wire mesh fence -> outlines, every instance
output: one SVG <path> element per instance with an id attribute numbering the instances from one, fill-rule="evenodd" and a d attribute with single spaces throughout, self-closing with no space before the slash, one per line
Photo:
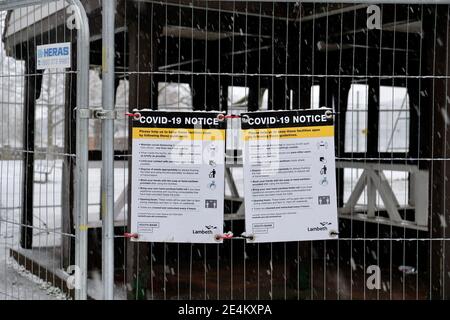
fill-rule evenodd
<path id="1" fill-rule="evenodd" d="M 76 218 L 75 209 L 75 165 L 78 159 L 75 146 L 76 120 L 75 108 L 77 104 L 77 29 L 70 26 L 75 16 L 70 3 L 63 1 L 30 1 L 19 3 L 2 3 L 0 14 L 0 29 L 2 36 L 0 47 L 0 159 L 0 288 L 0 299 L 74 299 L 74 284 L 71 279 L 75 269 Z M 62 53 L 73 62 L 66 67 L 44 67 L 39 65 L 39 59 L 47 55 L 44 45 L 64 43 L 67 50 Z"/>
<path id="2" fill-rule="evenodd" d="M 126 2 L 117 4 L 124 15 L 123 27 L 129 31 L 120 57 L 129 55 L 123 71 L 119 69 L 117 76 L 129 79 L 129 109 L 149 108 L 163 110 L 221 110 L 233 115 L 245 111 L 303 109 L 329 107 L 335 110 L 340 222 L 340 239 L 336 241 L 299 242 L 264 244 L 249 244 L 242 240 L 234 240 L 218 245 L 143 243 L 128 245 L 127 268 L 123 268 L 123 277 L 127 276 L 129 298 L 172 299 L 423 299 L 448 297 L 448 264 L 445 259 L 446 229 L 445 196 L 446 140 L 448 56 L 448 6 L 431 4 L 321 3 L 287 2 L 200 1 Z M 239 137 L 240 120 L 233 119 L 228 122 L 227 153 L 229 157 L 225 214 L 225 229 L 239 234 L 243 231 L 243 168 L 234 162 L 242 152 Z M 375 269 L 380 273 L 377 287 L 370 286 L 370 277 Z"/>
<path id="3" fill-rule="evenodd" d="M 339 240 L 256 244 L 238 238 L 218 244 L 133 243 L 122 236 L 129 228 L 131 143 L 129 120 L 124 117 L 115 121 L 114 144 L 114 223 L 115 227 L 114 278 L 116 299 L 448 299 L 449 293 L 447 178 L 448 88 L 449 6 L 445 4 L 396 4 L 319 2 L 213 1 L 124 1 L 117 1 L 115 32 L 115 95 L 118 114 L 145 108 L 156 110 L 221 110 L 234 115 L 249 111 L 333 108 L 335 116 Z M 24 285 L 11 283 L 11 267 L 7 262 L 11 251 L 39 256 L 25 261 L 41 261 L 44 256 L 53 263 L 49 271 L 65 269 L 63 243 L 75 237 L 73 229 L 64 229 L 61 220 L 74 218 L 69 207 L 72 192 L 64 182 L 64 170 L 74 159 L 74 84 L 76 71 L 32 73 L 26 66 L 34 60 L 17 56 L 29 41 L 50 33 L 53 42 L 74 41 L 72 32 L 58 32 L 56 15 L 40 16 L 34 11 L 21 20 L 5 13 L 1 16 L 4 37 L 1 49 L 1 185 L 1 250 L 0 277 L 2 298 L 33 298 L 41 296 Z M 101 218 L 101 138 L 101 120 L 90 120 L 89 152 L 88 295 L 94 298 L 102 299 Z M 226 158 L 225 230 L 238 234 L 244 231 L 242 148 L 239 119 L 228 119 Z M 101 106 L 102 46 L 101 4 L 87 0 L 83 2 L 91 25 L 90 107 Z M 26 186 L 23 177 L 29 155 L 35 158 L 34 177 L 45 180 Z M 33 231 L 33 248 L 26 251 L 20 245 L 21 229 Z M 10 28 L 27 20 L 25 30 L 31 36 L 24 42 L 23 33 Z M 33 213 L 32 223 L 21 220 L 26 204 Z M 33 105 L 36 118 L 27 120 L 24 106 Z M 23 203 L 32 185 L 34 196 L 33 205 Z M 32 145 L 27 139 L 31 122 L 35 128 Z M 31 88 L 26 86 L 27 79 L 33 81 Z M 67 10 L 59 10 L 67 18 Z"/>

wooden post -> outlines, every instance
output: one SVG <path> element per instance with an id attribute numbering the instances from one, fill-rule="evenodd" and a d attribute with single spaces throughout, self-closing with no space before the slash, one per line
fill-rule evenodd
<path id="1" fill-rule="evenodd" d="M 20 244 L 23 249 L 32 249 L 33 228 L 33 193 L 34 171 L 35 132 L 35 104 L 40 95 L 42 80 L 42 71 L 36 71 L 36 58 L 34 52 L 34 43 L 29 43 L 29 52 L 25 66 L 25 77 L 23 130 L 23 149 L 24 151 L 22 177 L 22 198 L 21 235 Z"/>
<path id="2" fill-rule="evenodd" d="M 248 111 L 257 111 L 259 108 L 259 101 L 260 89 L 258 85 L 258 81 L 253 78 L 252 78 L 248 80 L 249 93 L 248 94 Z"/>
<path id="3" fill-rule="evenodd" d="M 430 262 L 431 290 L 429 298 L 443 300 L 450 298 L 450 282 L 448 276 L 450 269 L 450 247 L 446 241 L 449 237 L 450 233 L 447 226 L 450 216 L 450 183 L 448 178 L 450 171 L 450 162 L 445 160 L 449 158 L 449 149 L 450 133 L 447 122 L 450 112 L 447 98 L 450 91 L 450 83 L 448 79 L 450 68 L 447 61 L 450 48 L 450 37 L 448 27 L 448 5 L 442 6 L 432 6 L 431 14 L 424 26 L 425 32 L 426 65 L 425 74 L 433 76 L 423 89 L 428 95 L 427 112 L 431 116 L 430 123 L 431 132 L 421 132 L 421 135 L 427 135 L 430 141 L 431 150 L 430 175 L 430 190 L 431 194 L 430 215 L 430 230 L 431 234 L 430 247 Z"/>
<path id="4" fill-rule="evenodd" d="M 336 108 L 337 113 L 335 117 L 336 132 L 335 133 L 336 155 L 337 158 L 341 158 L 344 157 L 345 151 L 345 132 L 346 114 L 348 107 L 348 96 L 351 85 L 351 81 L 346 80 L 344 77 L 338 80 L 340 83 L 336 88 L 339 92 L 334 97 Z M 344 203 L 344 169 L 341 168 L 336 170 L 337 172 L 336 180 L 337 184 L 337 201 L 338 207 L 343 207 Z"/>
<path id="5" fill-rule="evenodd" d="M 206 110 L 210 111 L 212 110 L 216 111 L 220 110 L 221 101 L 220 96 L 220 83 L 218 75 L 208 75 L 203 77 L 205 81 L 204 89 L 205 93 L 205 98 Z M 219 60 L 218 58 L 220 53 L 219 50 L 218 42 L 213 42 L 209 41 L 207 47 L 207 51 L 203 50 L 208 57 L 205 62 L 205 72 L 219 72 Z"/>
<path id="6" fill-rule="evenodd" d="M 129 111 L 146 108 L 157 109 L 157 89 L 153 75 L 148 73 L 156 70 L 156 60 L 158 44 L 157 42 L 158 32 L 155 28 L 155 14 L 153 11 L 153 4 L 138 3 L 128 8 L 128 16 L 129 58 Z M 127 283 L 131 284 L 131 289 L 128 293 L 128 299 L 145 299 L 148 284 L 151 279 L 150 269 L 151 259 L 151 244 L 127 241 Z M 128 208 L 131 208 L 131 182 L 132 162 L 130 157 L 128 164 L 129 169 L 128 182 Z M 129 152 L 132 153 L 132 134 L 130 125 L 129 138 Z M 128 209 L 128 230 L 131 230 L 131 211 Z"/>
<path id="7" fill-rule="evenodd" d="M 368 80 L 368 112 L 367 116 L 369 120 L 368 123 L 367 146 L 367 157 L 378 157 L 379 151 L 378 152 L 379 122 L 379 112 L 380 90 L 380 86 L 378 78 L 372 78 Z"/>
<path id="8" fill-rule="evenodd" d="M 272 83 L 272 94 L 270 95 L 269 104 L 272 110 L 288 110 L 290 106 L 290 101 L 288 93 L 286 76 L 278 76 L 286 73 L 287 54 L 286 33 L 287 29 L 285 24 L 279 23 L 274 23 L 274 36 L 273 40 L 274 46 L 272 60 L 273 58 Z"/>
<path id="9" fill-rule="evenodd" d="M 204 76 L 195 75 L 193 76 L 192 85 L 192 94 L 193 110 L 197 111 L 201 111 L 206 110 L 205 84 L 205 80 Z"/>
<path id="10" fill-rule="evenodd" d="M 75 215 L 74 206 L 74 182 L 75 158 L 71 156 L 64 156 L 62 175 L 62 190 L 61 194 L 62 218 L 62 233 L 75 234 L 74 225 L 74 219 Z M 77 73 L 68 73 L 65 78 L 65 91 L 66 93 L 64 123 L 64 150 L 65 154 L 76 154 L 76 111 Z M 73 237 L 62 236 L 61 243 L 61 249 L 64 268 L 73 264 L 75 258 L 74 241 Z M 72 71 L 77 70 L 76 60 L 76 46 L 72 46 Z"/>

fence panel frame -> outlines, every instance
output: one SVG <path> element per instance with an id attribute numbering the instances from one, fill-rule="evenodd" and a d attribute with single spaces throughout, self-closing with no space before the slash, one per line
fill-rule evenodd
<path id="1" fill-rule="evenodd" d="M 65 0 L 72 8 L 78 22 L 77 27 L 77 93 L 76 134 L 76 152 L 75 175 L 75 211 L 76 215 L 75 220 L 75 262 L 76 266 L 73 270 L 75 273 L 75 298 L 78 300 L 87 300 L 87 234 L 88 230 L 87 226 L 88 222 L 88 130 L 89 118 L 83 116 L 89 108 L 89 63 L 90 45 L 89 22 L 84 8 L 80 0 Z M 42 5 L 55 0 L 2 0 L 0 3 L 0 11 L 17 9 L 34 5 Z"/>

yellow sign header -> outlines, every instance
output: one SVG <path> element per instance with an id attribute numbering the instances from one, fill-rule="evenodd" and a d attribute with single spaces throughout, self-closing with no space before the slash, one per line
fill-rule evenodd
<path id="1" fill-rule="evenodd" d="M 197 129 L 175 128 L 146 128 L 134 127 L 133 130 L 133 139 L 145 139 L 168 140 L 197 140 L 214 141 L 218 141 L 225 140 L 225 130 L 219 129 Z"/>
<path id="2" fill-rule="evenodd" d="M 243 130 L 242 137 L 244 141 L 255 140 L 284 139 L 297 138 L 309 138 L 330 137 L 334 136 L 334 126 L 311 126 L 309 127 L 301 127 L 279 128 L 250 129 Z"/>

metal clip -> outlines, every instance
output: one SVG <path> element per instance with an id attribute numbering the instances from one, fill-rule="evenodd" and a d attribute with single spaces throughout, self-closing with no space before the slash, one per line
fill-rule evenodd
<path id="1" fill-rule="evenodd" d="M 247 115 L 243 115 L 245 116 L 241 116 L 241 120 L 243 123 L 247 123 L 249 118 L 249 116 Z"/>
<path id="2" fill-rule="evenodd" d="M 332 110 L 327 110 L 326 112 L 325 110 L 325 115 L 328 119 L 332 118 L 334 114 Z"/>
<path id="3" fill-rule="evenodd" d="M 124 233 L 124 238 L 134 239 L 138 239 L 139 237 L 140 236 L 136 233 Z"/>
<path id="4" fill-rule="evenodd" d="M 94 108 L 88 109 L 84 108 L 82 109 L 77 109 L 77 111 L 79 118 L 84 119 L 93 119 L 106 120 L 106 119 L 110 120 L 114 120 L 118 119 L 118 112 L 115 110 L 107 110 L 99 108 Z"/>
<path id="5" fill-rule="evenodd" d="M 247 240 L 250 241 L 254 241 L 255 239 L 255 235 L 253 234 L 248 235 L 248 236 L 244 234 L 243 233 L 242 237 Z"/>
<path id="6" fill-rule="evenodd" d="M 116 120 L 117 118 L 117 111 L 115 110 L 96 109 L 93 109 L 93 118 L 101 120 Z"/>
<path id="7" fill-rule="evenodd" d="M 334 238 L 338 236 L 339 234 L 339 232 L 335 230 L 331 230 L 329 233 L 329 236 Z"/>
<path id="8" fill-rule="evenodd" d="M 77 107 L 76 112 L 78 113 L 78 117 L 81 119 L 91 119 L 92 117 L 92 110 L 87 108 L 79 109 Z"/>

